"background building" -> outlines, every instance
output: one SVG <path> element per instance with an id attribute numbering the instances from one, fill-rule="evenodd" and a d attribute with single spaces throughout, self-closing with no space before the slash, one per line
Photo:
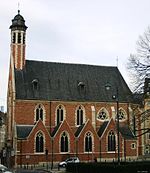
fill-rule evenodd
<path id="1" fill-rule="evenodd" d="M 141 121 L 142 121 L 141 125 L 141 129 L 143 129 L 142 132 L 143 133 L 142 138 L 142 144 L 143 146 L 142 155 L 146 157 L 144 158 L 150 158 L 150 78 L 146 78 L 145 80 L 144 91 L 144 101 L 143 99 L 144 108 L 143 113 L 141 117 Z"/>
<path id="2" fill-rule="evenodd" d="M 0 163 L 3 162 L 4 154 L 3 152 L 5 147 L 6 141 L 6 127 L 7 123 L 6 118 L 6 113 L 4 113 L 3 105 L 2 107 L 1 105 L 0 118 Z"/>

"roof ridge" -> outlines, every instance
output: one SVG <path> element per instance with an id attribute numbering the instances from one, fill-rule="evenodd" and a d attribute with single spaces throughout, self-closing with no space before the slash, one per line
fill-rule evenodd
<path id="1" fill-rule="evenodd" d="M 67 65 L 79 65 L 83 66 L 81 65 L 85 66 L 98 67 L 114 68 L 118 69 L 118 67 L 116 66 L 102 65 L 91 64 L 79 63 L 74 63 L 62 62 L 52 61 L 48 61 L 44 60 L 46 61 L 38 60 L 25 60 L 28 62 L 35 62 L 39 63 L 37 62 L 42 63 L 51 63 L 56 64 L 60 64 L 64 65 L 62 64 Z"/>

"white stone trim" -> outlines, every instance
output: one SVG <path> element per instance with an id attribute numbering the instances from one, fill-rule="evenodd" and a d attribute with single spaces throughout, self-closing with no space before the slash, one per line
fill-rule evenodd
<path id="1" fill-rule="evenodd" d="M 44 105 L 41 103 L 39 103 L 35 106 L 34 111 L 34 122 L 36 122 L 36 109 L 38 109 L 39 105 L 40 105 L 43 110 L 43 124 L 45 124 L 46 116 L 46 111 Z"/>
<path id="2" fill-rule="evenodd" d="M 97 114 L 97 120 L 99 121 L 103 121 L 101 122 L 106 121 L 107 121 L 111 118 L 110 117 L 108 110 L 104 107 L 103 107 L 101 108 L 100 108 Z M 106 118 L 104 119 L 99 119 L 98 116 L 99 114 L 103 109 L 106 114 Z"/>
<path id="3" fill-rule="evenodd" d="M 59 109 L 60 105 L 62 107 L 63 111 L 63 122 L 66 118 L 66 110 L 64 105 L 62 104 L 58 104 L 55 109 L 55 125 L 57 125 L 57 109 Z"/>
<path id="4" fill-rule="evenodd" d="M 40 130 L 36 132 L 34 138 L 34 153 L 37 154 L 44 154 L 45 153 L 45 149 L 44 151 L 46 141 L 44 132 Z M 36 152 L 36 138 L 38 133 L 42 133 L 43 139 L 43 152 Z"/>
<path id="5" fill-rule="evenodd" d="M 59 137 L 59 153 L 64 154 L 70 153 L 70 143 L 71 139 L 70 141 L 70 136 L 68 132 L 65 130 L 63 131 L 62 131 Z M 68 152 L 61 152 L 61 138 L 64 132 L 65 132 L 68 138 Z"/>
<path id="6" fill-rule="evenodd" d="M 80 104 L 81 105 L 76 106 L 75 113 L 75 126 L 77 127 L 81 125 L 77 125 L 77 111 L 79 108 L 80 106 L 83 111 L 83 123 L 87 122 L 86 121 L 86 114 L 85 107 L 84 106 Z"/>

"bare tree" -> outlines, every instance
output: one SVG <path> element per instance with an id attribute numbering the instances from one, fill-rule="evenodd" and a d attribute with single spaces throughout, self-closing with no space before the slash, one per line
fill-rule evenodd
<path id="1" fill-rule="evenodd" d="M 131 54 L 128 60 L 127 67 L 130 74 L 131 81 L 133 88 L 134 92 L 139 92 L 139 93 L 143 92 L 144 81 L 146 77 L 147 78 L 150 77 L 150 27 L 148 27 L 146 31 L 145 31 L 143 35 L 139 36 L 139 38 L 137 42 L 137 50 L 135 54 Z"/>

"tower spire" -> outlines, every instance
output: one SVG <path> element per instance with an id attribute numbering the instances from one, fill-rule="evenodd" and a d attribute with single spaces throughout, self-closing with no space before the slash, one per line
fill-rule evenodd
<path id="1" fill-rule="evenodd" d="M 14 61 L 14 65 L 16 69 L 21 70 L 24 68 L 25 64 L 25 46 L 26 48 L 25 42 L 26 32 L 27 26 L 25 25 L 25 21 L 23 17 L 20 15 L 20 11 L 18 6 L 18 13 L 14 18 L 12 21 L 12 25 L 10 26 L 11 32 L 11 52 L 12 58 L 10 58 Z"/>

